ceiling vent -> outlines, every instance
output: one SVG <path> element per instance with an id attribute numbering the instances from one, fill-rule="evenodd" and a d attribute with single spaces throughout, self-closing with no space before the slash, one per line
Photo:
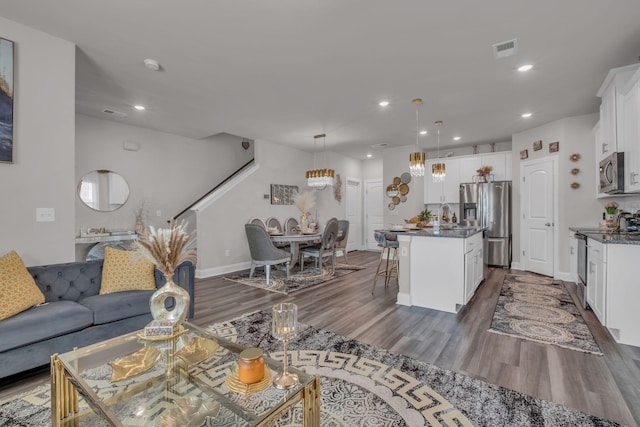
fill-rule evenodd
<path id="1" fill-rule="evenodd" d="M 386 143 L 377 143 L 379 144 L 374 144 L 369 147 L 376 149 L 379 148 L 384 148 L 388 146 L 390 144 Z"/>
<path id="2" fill-rule="evenodd" d="M 126 113 L 121 112 L 112 110 L 110 109 L 103 109 L 102 111 L 103 113 L 117 117 L 125 117 L 126 115 Z"/>
<path id="3" fill-rule="evenodd" d="M 515 55 L 518 53 L 517 39 L 513 39 L 511 40 L 495 44 L 493 46 L 494 59 L 499 59 Z"/>

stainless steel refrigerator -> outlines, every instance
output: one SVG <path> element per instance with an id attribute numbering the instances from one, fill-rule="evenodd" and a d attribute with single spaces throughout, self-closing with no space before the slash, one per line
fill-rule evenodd
<path id="1" fill-rule="evenodd" d="M 510 268 L 512 258 L 511 243 L 512 234 L 511 181 L 497 181 L 488 183 L 460 183 L 460 224 L 465 226 L 485 227 L 484 242 L 484 256 L 486 264 Z"/>

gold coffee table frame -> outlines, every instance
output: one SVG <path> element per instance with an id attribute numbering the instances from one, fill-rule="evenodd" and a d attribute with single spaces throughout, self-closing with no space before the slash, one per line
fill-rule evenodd
<path id="1" fill-rule="evenodd" d="M 116 394 L 103 401 L 93 389 L 85 383 L 77 369 L 77 361 L 88 355 L 92 357 L 100 356 L 100 352 L 110 348 L 110 343 L 117 346 L 123 343 L 131 343 L 139 331 L 59 355 L 55 354 L 51 356 L 51 418 L 53 427 L 82 425 L 81 420 L 83 413 L 79 413 L 79 393 L 95 413 L 101 415 L 114 426 L 126 426 L 109 407 L 110 402 L 125 398 Z M 297 370 L 301 375 L 301 388 L 289 393 L 275 405 L 265 412 L 266 416 L 258 414 L 247 415 L 246 420 L 248 426 L 264 426 L 276 420 L 285 412 L 301 401 L 303 409 L 303 425 L 307 427 L 320 427 L 320 380 L 318 375 L 312 376 Z M 214 339 L 223 347 L 234 353 L 238 354 L 245 348 L 237 344 L 216 336 L 195 325 L 185 323 L 185 327 L 194 335 Z M 282 369 L 282 363 L 266 357 L 268 367 L 278 371 Z M 140 388 L 148 387 L 148 382 L 158 382 L 163 380 L 156 378 L 140 384 Z M 189 377 L 187 366 L 180 366 L 181 374 Z M 220 395 L 222 405 L 229 404 L 224 395 Z M 215 396 L 217 392 L 213 388 L 209 390 Z M 132 394 L 130 390 L 122 394 Z M 203 382 L 198 382 L 201 388 Z M 233 411 L 239 411 L 236 407 Z M 197 382 L 197 378 L 192 379 Z"/>

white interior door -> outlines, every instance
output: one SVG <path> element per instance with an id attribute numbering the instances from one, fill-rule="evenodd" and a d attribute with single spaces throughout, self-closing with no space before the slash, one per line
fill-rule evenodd
<path id="1" fill-rule="evenodd" d="M 521 236 L 522 261 L 524 270 L 550 276 L 554 276 L 555 204 L 555 185 L 554 181 L 555 159 L 543 159 L 538 161 L 523 163 L 521 167 L 521 177 L 522 181 L 521 196 L 522 227 Z"/>
<path id="2" fill-rule="evenodd" d="M 374 230 L 383 228 L 384 221 L 383 216 L 383 185 L 382 180 L 367 180 L 365 183 L 365 249 L 378 250 L 379 248 L 374 237 Z"/>
<path id="3" fill-rule="evenodd" d="M 349 222 L 349 232 L 347 244 L 347 251 L 352 250 L 358 250 L 362 248 L 362 188 L 361 181 L 353 178 L 347 178 L 346 185 L 346 218 Z"/>

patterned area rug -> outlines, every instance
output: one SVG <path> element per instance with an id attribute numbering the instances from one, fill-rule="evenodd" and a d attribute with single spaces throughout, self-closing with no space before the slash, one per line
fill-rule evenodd
<path id="1" fill-rule="evenodd" d="M 301 325 L 299 334 L 291 344 L 291 364 L 321 377 L 321 426 L 327 426 L 497 426 L 617 426 L 617 424 L 456 373 L 309 326 Z M 233 321 L 212 325 L 209 329 L 245 346 L 257 346 L 276 359 L 282 359 L 281 343 L 270 336 L 271 318 L 269 312 L 258 312 Z M 0 406 L 0 426 L 50 425 L 49 390 L 40 390 Z M 201 363 L 198 368 L 208 371 L 212 382 L 223 381 L 236 360 L 228 354 L 221 354 Z M 202 426 L 245 425 L 229 411 L 223 408 L 216 417 L 207 417 Z M 276 421 L 275 426 L 302 426 L 301 404 Z M 250 394 L 242 404 L 259 408 L 263 399 L 278 399 L 280 392 L 271 387 L 258 397 Z M 85 425 L 99 426 L 104 424 L 98 418 Z M 143 419 L 130 425 L 147 425 Z M 162 397 L 159 397 L 158 408 L 162 408 Z M 135 406 L 131 416 L 136 417 Z M 210 369 L 214 364 L 219 367 Z M 106 384 L 104 394 L 108 392 Z"/>
<path id="2" fill-rule="evenodd" d="M 551 344 L 570 349 L 600 355 L 602 353 L 568 292 L 562 283 L 554 282 L 552 278 L 523 274 L 506 274 L 489 331 L 509 335 L 542 343 Z"/>
<path id="3" fill-rule="evenodd" d="M 332 272 L 330 268 L 325 268 L 320 275 L 312 266 L 306 266 L 303 272 L 295 271 L 290 273 L 289 279 L 286 278 L 286 273 L 272 268 L 269 286 L 267 285 L 265 275 L 262 269 L 256 269 L 253 278 L 249 278 L 249 271 L 223 278 L 227 280 L 283 294 L 287 294 L 305 289 L 314 286 L 326 283 L 336 278 L 366 268 L 357 265 L 343 264 L 337 263 L 335 272 Z"/>

